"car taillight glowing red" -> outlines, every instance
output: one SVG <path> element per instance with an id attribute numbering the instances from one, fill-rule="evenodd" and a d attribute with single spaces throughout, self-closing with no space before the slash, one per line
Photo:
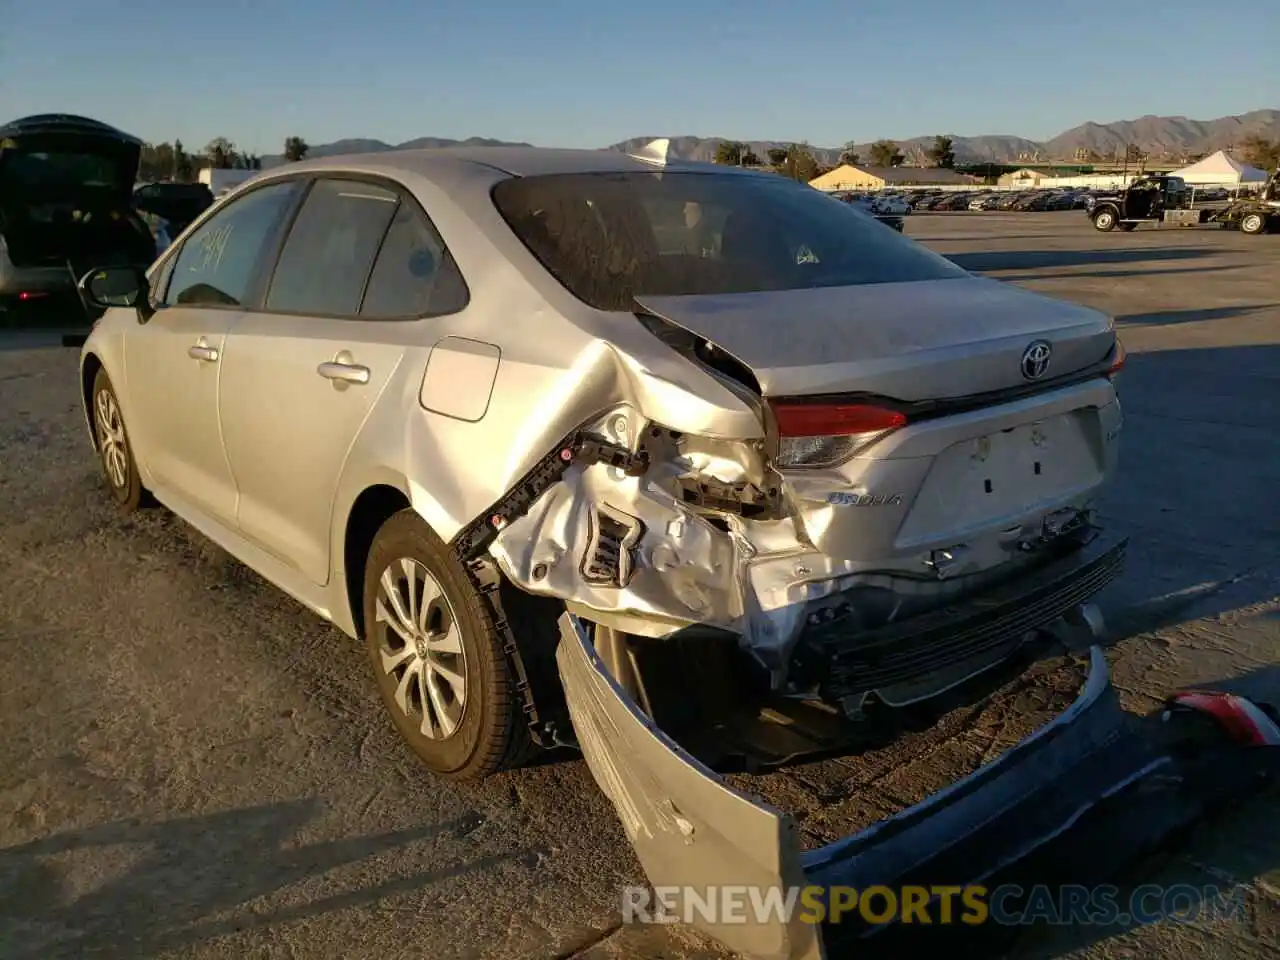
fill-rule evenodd
<path id="1" fill-rule="evenodd" d="M 908 419 L 901 412 L 869 404 L 839 404 L 776 403 L 772 406 L 780 436 L 790 438 L 828 436 L 849 436 L 894 430 L 906 425 Z"/>

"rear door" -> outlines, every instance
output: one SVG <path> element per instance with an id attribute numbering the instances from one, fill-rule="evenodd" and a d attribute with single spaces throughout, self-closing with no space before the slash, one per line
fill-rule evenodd
<path id="1" fill-rule="evenodd" d="M 458 309 L 465 300 L 465 288 L 437 280 L 448 270 L 438 237 L 422 209 L 396 185 L 355 179 L 323 178 L 313 184 L 286 239 L 261 308 L 238 323 L 227 344 L 220 409 L 224 442 L 240 495 L 237 523 L 242 534 L 321 585 L 329 581 L 332 507 L 338 483 L 358 433 L 382 393 L 392 383 L 406 352 L 421 343 L 426 317 Z M 403 402 L 400 392 L 386 402 Z M 416 403 L 416 391 L 402 394 Z"/>

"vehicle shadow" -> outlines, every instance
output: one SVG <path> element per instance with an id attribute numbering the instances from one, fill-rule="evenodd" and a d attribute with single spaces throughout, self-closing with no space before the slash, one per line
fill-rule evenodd
<path id="1" fill-rule="evenodd" d="M 1024 270 L 1120 263 L 1137 263 L 1149 261 L 1178 261 L 1198 259 L 1220 252 L 1212 248 L 1200 247 L 1120 247 L 1112 249 L 1069 250 L 1041 250 L 981 251 L 943 255 L 965 270 L 976 272 L 1012 270 Z"/>
<path id="2" fill-rule="evenodd" d="M 1223 319 L 1249 315 L 1261 311 L 1280 307 L 1277 303 L 1259 304 L 1203 309 L 1160 311 L 1147 313 L 1120 315 L 1115 318 L 1118 324 L 1138 324 L 1165 325 Z"/>
<path id="3" fill-rule="evenodd" d="M 81 344 L 68 342 L 75 339 L 74 335 L 64 334 L 57 331 L 37 330 L 25 330 L 0 330 L 0 352 L 34 350 L 76 346 Z"/>
<path id="4" fill-rule="evenodd" d="M 156 823 L 120 821 L 67 832 L 0 850 L 0 954 L 9 960 L 106 955 L 116 958 L 140 958 L 182 949 L 220 935 L 319 915 L 328 911 L 362 905 L 521 857 L 519 851 L 482 857 L 273 909 L 245 909 L 250 903 L 349 864 L 417 842 L 451 836 L 461 838 L 478 827 L 478 814 L 450 822 L 311 844 L 298 844 L 294 838 L 323 811 L 319 799 L 311 798 Z M 122 848 L 130 866 L 78 895 L 86 877 L 74 868 L 49 862 L 57 856 L 110 847 Z"/>
<path id="5" fill-rule="evenodd" d="M 994 241 L 1003 243 L 1010 241 L 1037 240 L 1049 240 L 1060 239 L 1061 234 L 1006 234 L 1002 233 L 997 236 L 987 235 L 959 234 L 918 234 L 907 232 L 912 239 L 919 241 L 943 243 L 952 242 L 978 242 L 989 244 Z M 908 226 L 912 222 L 909 217 Z"/>
<path id="6" fill-rule="evenodd" d="M 1217 955 L 1234 955 L 1231 937 L 1262 943 L 1269 938 L 1262 932 L 1276 924 L 1275 905 L 1256 882 L 1280 866 L 1280 824 L 1274 815 L 1278 787 L 1274 783 L 1262 792 L 1242 797 L 1194 825 L 1188 832 L 1170 838 L 1162 848 L 1143 856 L 1111 881 L 1115 905 L 1127 916 L 1108 923 L 1068 923 L 1060 918 L 1023 929 L 1009 955 L 1010 960 L 1053 960 L 1158 922 L 1170 928 L 1162 933 L 1171 954 L 1190 954 L 1198 942 L 1202 949 L 1212 944 Z M 1270 665 L 1242 675 L 1195 686 L 1245 695 L 1257 701 L 1280 705 L 1280 667 Z M 1152 810 L 1137 807 L 1124 813 L 1136 819 L 1152 815 Z M 1175 796 L 1152 795 L 1152 803 L 1176 802 Z M 1172 949 L 1173 942 L 1180 942 L 1181 949 Z"/>
<path id="7" fill-rule="evenodd" d="M 1219 272 L 1236 269 L 1236 266 L 1192 266 L 1184 268 L 1119 270 L 1100 271 L 1096 270 L 1002 275 L 997 278 L 1003 282 L 1016 283 L 1034 281 L 1084 279 L 1101 281 L 1139 276 L 1144 277 L 1163 275 Z"/>

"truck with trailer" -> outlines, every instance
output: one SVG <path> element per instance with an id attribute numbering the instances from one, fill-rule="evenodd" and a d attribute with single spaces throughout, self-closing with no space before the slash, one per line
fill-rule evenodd
<path id="1" fill-rule="evenodd" d="M 1085 210 L 1096 230 L 1106 233 L 1119 229 L 1128 233 L 1144 223 L 1159 226 L 1196 226 L 1210 224 L 1252 235 L 1265 233 L 1280 223 L 1280 170 L 1278 170 L 1256 195 L 1237 198 L 1222 208 L 1194 207 L 1190 201 L 1190 194 L 1184 179 L 1168 175 L 1150 175 L 1138 177 L 1122 190 L 1115 193 L 1098 195 Z"/>

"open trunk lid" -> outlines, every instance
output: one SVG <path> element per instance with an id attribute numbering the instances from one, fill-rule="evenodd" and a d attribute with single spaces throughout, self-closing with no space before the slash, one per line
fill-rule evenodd
<path id="1" fill-rule="evenodd" d="M 1250 791 L 1280 771 L 1280 723 L 1247 702 L 1228 711 L 1255 717 L 1221 717 L 1222 702 L 1198 708 L 1220 724 L 1221 738 L 1209 737 L 1198 715 L 1180 721 L 1181 708 L 1142 719 L 1123 710 L 1110 682 L 1102 648 L 1090 648 L 1088 681 L 1071 707 L 996 759 L 906 810 L 822 848 L 802 851 L 794 818 L 732 788 L 659 729 L 616 682 L 589 638 L 587 624 L 565 613 L 556 657 L 575 733 L 592 775 L 614 805 L 656 895 L 623 921 L 644 920 L 651 911 L 690 923 L 746 957 L 781 960 L 910 955 L 912 947 L 937 946 L 954 957 L 958 948 L 1017 930 L 985 912 L 961 921 L 958 895 L 951 923 L 937 905 L 943 889 L 981 886 L 978 897 L 1003 885 L 1102 884 L 1226 800 Z M 904 904 L 910 890 L 918 891 L 933 921 L 865 921 L 854 896 L 874 886 Z M 832 913 L 842 903 L 846 912 L 839 923 Z M 873 911 L 883 917 L 883 897 Z"/>
<path id="2" fill-rule="evenodd" d="M 140 160 L 142 143 L 139 139 L 98 121 L 67 115 L 39 115 L 13 121 L 0 127 L 0 201 L 6 207 L 47 199 L 79 200 L 90 197 L 104 202 L 108 198 L 120 204 L 129 204 Z"/>
<path id="3" fill-rule="evenodd" d="M 155 240 L 132 206 L 133 185 L 141 154 L 141 140 L 94 120 L 67 115 L 40 115 L 14 121 L 0 128 L 0 225 L 14 265 L 35 267 L 71 265 L 72 272 L 110 263 L 150 263 L 155 254 Z"/>
<path id="4" fill-rule="evenodd" d="M 1095 310 L 1035 294 L 1005 283 L 973 276 L 947 279 L 730 294 L 637 297 L 638 307 L 715 345 L 751 369 L 766 396 L 797 396 L 855 392 L 876 394 L 907 402 L 972 396 L 1024 386 L 1033 381 L 1054 379 L 1102 362 L 1115 344 L 1112 319 Z M 1042 341 L 1047 345 L 1047 362 L 1030 362 L 1029 351 Z"/>

